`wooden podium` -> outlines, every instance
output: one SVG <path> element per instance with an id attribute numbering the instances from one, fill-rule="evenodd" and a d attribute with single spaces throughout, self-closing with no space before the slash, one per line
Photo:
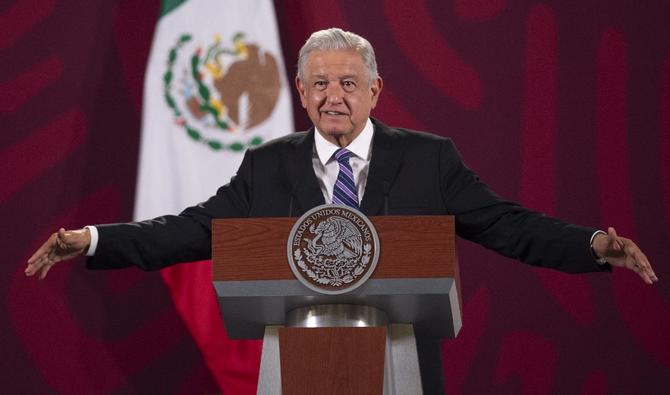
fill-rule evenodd
<path id="1" fill-rule="evenodd" d="M 424 393 L 441 393 L 440 380 L 430 376 L 440 375 L 438 339 L 455 337 L 461 326 L 461 308 L 458 267 L 455 250 L 454 219 L 450 216 L 384 216 L 369 218 L 379 234 L 380 254 L 376 270 L 365 284 L 348 293 L 337 295 L 325 295 L 307 288 L 294 277 L 287 260 L 287 238 L 297 218 L 267 218 L 217 219 L 213 221 L 212 232 L 213 281 L 229 338 L 234 339 L 264 339 L 258 394 L 388 394 L 421 393 L 423 383 Z M 429 344 L 434 349 L 422 350 L 421 344 Z"/>

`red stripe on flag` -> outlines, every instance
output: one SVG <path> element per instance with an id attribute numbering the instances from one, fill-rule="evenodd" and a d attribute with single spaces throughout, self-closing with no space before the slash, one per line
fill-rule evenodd
<path id="1" fill-rule="evenodd" d="M 200 350 L 213 376 L 224 393 L 237 394 L 255 394 L 258 378 L 262 341 L 254 341 L 232 340 L 228 339 L 219 308 L 212 282 L 212 272 L 211 261 L 202 261 L 177 265 L 162 270 L 161 274 L 170 291 L 176 308 L 182 317 Z"/>

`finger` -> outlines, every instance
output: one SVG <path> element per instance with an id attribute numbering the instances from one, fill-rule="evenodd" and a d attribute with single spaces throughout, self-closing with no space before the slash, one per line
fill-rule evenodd
<path id="1" fill-rule="evenodd" d="M 52 258 L 47 254 L 45 254 L 42 256 L 34 263 L 29 267 L 31 276 L 35 274 L 40 272 L 43 268 L 54 263 Z M 27 272 L 28 275 L 28 269 L 26 272 Z"/>
<path id="2" fill-rule="evenodd" d="M 43 267 L 40 274 L 39 279 L 42 280 L 45 278 L 48 272 L 51 268 L 54 265 L 52 264 L 48 264 Z"/>
<path id="3" fill-rule="evenodd" d="M 46 254 L 47 264 L 56 260 L 58 256 L 58 252 L 56 249 L 52 249 L 52 250 L 47 253 L 49 254 Z"/>
<path id="4" fill-rule="evenodd" d="M 35 262 L 38 258 L 40 256 L 47 252 L 49 249 L 53 248 L 55 241 L 56 237 L 56 233 L 53 233 L 47 240 L 43 245 L 38 248 L 35 252 L 28 260 L 28 264 Z"/>
<path id="5" fill-rule="evenodd" d="M 608 227 L 608 229 L 607 234 L 610 241 L 613 241 L 617 239 L 618 237 L 618 235 L 614 227 Z"/>
<path id="6" fill-rule="evenodd" d="M 83 250 L 84 246 L 89 244 L 86 240 L 85 231 L 75 230 L 66 231 L 65 229 L 61 228 L 58 233 L 58 245 L 60 249 L 69 251 L 74 250 Z M 74 256 L 79 255 L 81 252 L 77 252 Z"/>
<path id="7" fill-rule="evenodd" d="M 657 282 L 660 280 L 653 269 L 649 263 L 648 266 L 649 264 L 647 271 L 650 277 L 653 282 Z"/>
<path id="8" fill-rule="evenodd" d="M 658 282 L 658 276 L 656 275 L 647 258 L 641 251 L 638 251 L 634 258 L 636 262 L 637 266 L 639 266 L 641 271 L 646 274 L 647 277 L 653 282 Z"/>
<path id="9" fill-rule="evenodd" d="M 647 276 L 649 277 L 652 283 L 655 283 L 659 281 L 657 276 L 656 275 L 652 270 L 652 272 L 646 271 Z"/>
<path id="10" fill-rule="evenodd" d="M 31 264 L 34 263 L 43 253 L 44 255 L 45 245 L 43 245 L 35 251 L 30 257 L 27 261 L 28 264 Z"/>
<path id="11" fill-rule="evenodd" d="M 32 264 L 28 265 L 33 268 L 38 269 L 43 266 L 48 259 L 48 254 L 46 253 L 41 255 L 34 260 Z"/>
<path id="12" fill-rule="evenodd" d="M 32 262 L 28 262 L 28 264 L 24 272 L 28 276 L 32 276 L 34 273 L 37 267 L 37 261 L 38 257 L 31 257 Z"/>
<path id="13" fill-rule="evenodd" d="M 630 240 L 626 240 L 626 246 L 625 253 L 632 259 L 635 266 L 639 267 L 640 271 L 646 273 L 649 279 L 654 282 L 658 281 L 658 278 L 655 273 L 647 257 L 641 250 L 634 242 Z"/>
<path id="14" fill-rule="evenodd" d="M 616 243 L 617 247 L 618 250 L 623 252 L 624 250 L 625 252 L 626 245 L 624 240 L 618 239 Z"/>
<path id="15" fill-rule="evenodd" d="M 30 265 L 34 263 L 38 260 L 38 258 L 44 254 L 43 247 L 41 247 L 31 255 L 31 256 L 27 261 L 28 264 Z"/>
<path id="16" fill-rule="evenodd" d="M 646 267 L 644 263 L 638 261 L 631 258 L 626 261 L 626 267 L 635 272 L 641 277 L 644 282 L 650 285 L 654 283 L 657 279 L 652 271 L 650 271 L 650 266 Z"/>
<path id="17" fill-rule="evenodd" d="M 654 283 L 653 282 L 647 271 L 645 271 L 643 267 L 637 263 L 634 263 L 633 266 L 632 270 L 634 270 L 642 279 L 645 283 L 650 285 Z"/>
<path id="18" fill-rule="evenodd" d="M 642 279 L 645 283 L 650 285 L 654 283 L 653 282 L 649 275 L 644 271 L 640 270 L 638 273 L 638 274 Z"/>
<path id="19" fill-rule="evenodd" d="M 49 263 L 49 258 L 47 254 L 43 254 L 33 261 L 33 263 L 29 264 L 25 271 L 26 275 L 31 276 L 32 276 L 37 273 L 40 269 Z"/>
<path id="20" fill-rule="evenodd" d="M 631 240 L 617 236 L 617 238 L 615 241 L 616 244 L 619 250 L 623 252 L 628 244 L 633 244 L 637 249 L 637 246 Z"/>
<path id="21" fill-rule="evenodd" d="M 49 258 L 47 254 L 42 254 L 44 255 L 39 256 L 33 263 L 29 264 L 24 273 L 28 276 L 32 276 L 39 272 L 42 267 L 49 264 Z"/>
<path id="22" fill-rule="evenodd" d="M 29 277 L 34 275 L 37 269 L 36 265 L 32 264 L 29 264 L 26 268 L 24 272 L 26 276 L 30 276 Z"/>
<path id="23" fill-rule="evenodd" d="M 68 233 L 64 228 L 60 228 L 58 231 L 57 236 L 58 243 L 61 249 L 62 248 L 67 248 L 69 244 L 69 239 L 71 235 L 69 231 Z"/>
<path id="24" fill-rule="evenodd" d="M 607 235 L 609 244 L 612 248 L 613 250 L 618 251 L 623 251 L 625 247 L 625 243 L 623 239 L 624 238 L 619 237 L 614 227 L 609 227 L 608 230 Z"/>

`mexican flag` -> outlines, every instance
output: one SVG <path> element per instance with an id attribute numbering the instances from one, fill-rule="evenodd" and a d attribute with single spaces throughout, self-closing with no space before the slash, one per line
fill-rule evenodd
<path id="1" fill-rule="evenodd" d="M 176 214 L 186 207 L 205 200 L 234 175 L 242 159 L 244 151 L 293 130 L 293 125 L 289 86 L 284 67 L 272 0 L 163 0 L 146 73 L 140 154 L 134 219 L 141 220 L 167 214 Z M 192 334 L 221 389 L 228 393 L 254 393 L 260 354 L 259 341 L 227 341 L 211 282 L 211 262 L 200 262 L 174 266 L 161 272 L 178 310 Z"/>

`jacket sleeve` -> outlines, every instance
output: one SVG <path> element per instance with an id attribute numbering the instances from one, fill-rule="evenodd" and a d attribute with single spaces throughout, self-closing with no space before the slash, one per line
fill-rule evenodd
<path id="1" fill-rule="evenodd" d="M 459 236 L 484 246 L 508 257 L 520 260 L 530 265 L 547 267 L 570 273 L 574 273 L 612 270 L 608 265 L 601 265 L 596 262 L 590 251 L 590 239 L 596 229 L 570 224 L 534 211 L 529 210 L 516 203 L 502 199 L 480 181 L 477 175 L 466 167 L 451 140 L 444 140 L 440 152 L 441 193 L 448 212 L 454 215 L 456 220 L 456 231 Z"/>
<path id="2" fill-rule="evenodd" d="M 144 221 L 136 222 L 98 225 L 99 240 L 95 255 L 87 259 L 86 266 L 90 269 L 113 269 L 136 266 L 144 270 L 157 270 L 176 263 L 207 259 L 211 258 L 211 222 L 213 218 L 239 218 L 248 216 L 252 194 L 253 153 L 248 150 L 238 171 L 229 183 L 219 188 L 216 194 L 206 201 L 186 209 L 178 215 L 168 215 Z"/>

